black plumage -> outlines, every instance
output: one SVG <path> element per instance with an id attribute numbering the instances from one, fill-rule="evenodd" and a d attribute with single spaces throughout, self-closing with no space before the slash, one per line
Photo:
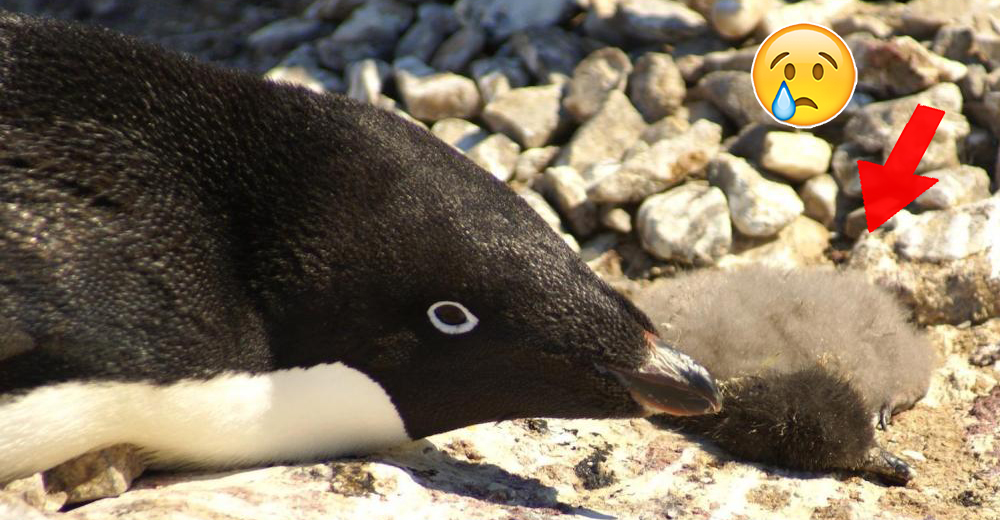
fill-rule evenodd
<path id="1" fill-rule="evenodd" d="M 929 341 L 906 321 L 904 310 L 888 293 L 867 283 L 861 273 L 813 269 L 785 272 L 757 266 L 734 271 L 703 271 L 673 279 L 660 279 L 636 294 L 635 302 L 653 318 L 663 335 L 717 376 L 723 395 L 723 412 L 714 416 L 662 420 L 705 435 L 735 455 L 770 464 L 811 471 L 835 468 L 871 471 L 898 482 L 908 481 L 911 473 L 903 462 L 876 446 L 872 416 L 884 425 L 893 414 L 911 407 L 927 390 L 934 357 Z"/>

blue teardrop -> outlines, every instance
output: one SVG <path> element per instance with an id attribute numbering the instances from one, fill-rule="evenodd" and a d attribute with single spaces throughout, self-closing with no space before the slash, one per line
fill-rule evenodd
<path id="1" fill-rule="evenodd" d="M 772 114 L 779 120 L 786 121 L 794 115 L 795 111 L 795 105 L 794 100 L 785 81 L 782 81 L 777 94 L 772 104 Z"/>

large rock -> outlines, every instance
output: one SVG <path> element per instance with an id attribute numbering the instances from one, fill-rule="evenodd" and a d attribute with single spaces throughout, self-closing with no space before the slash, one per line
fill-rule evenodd
<path id="1" fill-rule="evenodd" d="M 924 173 L 924 176 L 940 180 L 919 196 L 913 203 L 918 207 L 924 209 L 946 209 L 988 198 L 990 194 L 990 180 L 986 171 L 975 166 L 961 165 L 956 167 Z"/>
<path id="2" fill-rule="evenodd" d="M 549 143 L 566 122 L 567 118 L 563 112 L 561 102 L 563 87 L 553 84 L 548 85 L 519 88 L 498 94 L 483 108 L 482 117 L 493 131 L 504 133 L 526 148 L 542 147 Z"/>
<path id="3" fill-rule="evenodd" d="M 851 141 L 861 146 L 865 151 L 882 153 L 882 163 L 888 156 L 918 104 L 926 105 L 945 111 L 945 115 L 938 128 L 918 167 L 917 173 L 959 165 L 958 149 L 960 144 L 970 132 L 970 125 L 962 113 L 962 96 L 959 87 L 952 83 L 940 83 L 920 93 L 896 99 L 868 104 L 852 117 L 845 127 L 844 134 Z"/>
<path id="4" fill-rule="evenodd" d="M 413 57 L 405 57 L 394 62 L 395 80 L 409 113 L 419 120 L 431 122 L 451 117 L 469 118 L 478 114 L 481 107 L 481 99 L 475 81 L 453 73 L 436 73 L 429 67 Z"/>
<path id="5" fill-rule="evenodd" d="M 562 150 L 556 164 L 571 166 L 578 171 L 584 170 L 596 162 L 607 160 L 620 160 L 624 153 L 639 137 L 645 126 L 643 118 L 623 93 L 613 89 L 609 94 L 600 111 L 578 129 L 571 140 Z"/>
<path id="6" fill-rule="evenodd" d="M 716 154 L 720 147 L 722 128 L 708 120 L 699 120 L 688 130 L 679 136 L 660 140 L 651 145 L 643 146 L 635 153 L 630 153 L 628 158 L 614 172 L 595 180 L 589 191 L 591 199 L 598 202 L 613 203 L 639 202 L 648 196 L 680 183 L 690 174 L 703 168 Z"/>
<path id="7" fill-rule="evenodd" d="M 726 195 L 733 222 L 737 229 L 743 234 L 754 237 L 765 237 L 774 235 L 800 215 L 804 210 L 803 203 L 790 186 L 764 179 L 745 159 L 726 153 L 720 153 L 709 165 L 708 177 L 712 184 L 721 188 Z"/>
<path id="8" fill-rule="evenodd" d="M 579 121 L 585 121 L 598 111 L 603 104 L 611 90 L 624 91 L 632 66 L 628 57 L 622 50 L 612 47 L 606 47 L 592 53 L 579 63 L 574 70 L 572 79 L 569 84 L 568 93 L 563 102 L 566 109 Z"/>
<path id="9" fill-rule="evenodd" d="M 676 111 L 684 101 L 686 90 L 685 82 L 673 60 L 668 54 L 652 52 L 646 52 L 637 60 L 634 71 L 629 79 L 629 97 L 646 120 L 652 122 L 660 119 Z"/>
<path id="10" fill-rule="evenodd" d="M 863 232 L 852 253 L 850 264 L 853 268 L 863 269 L 870 280 L 896 291 L 913 309 L 919 323 L 943 323 L 960 324 L 967 321 L 978 322 L 1000 315 L 1000 196 L 985 200 L 944 211 L 932 211 L 903 220 L 888 228 L 882 226 L 874 233 Z"/>
<path id="11" fill-rule="evenodd" d="M 639 238 L 645 250 L 662 259 L 702 265 L 710 265 L 729 252 L 732 242 L 732 232 L 725 195 L 717 188 L 701 183 L 687 183 L 646 199 L 639 208 L 636 218 Z"/>

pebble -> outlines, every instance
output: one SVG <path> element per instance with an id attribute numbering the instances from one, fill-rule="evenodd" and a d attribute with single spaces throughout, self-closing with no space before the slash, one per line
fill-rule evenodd
<path id="1" fill-rule="evenodd" d="M 519 59 L 515 57 L 489 57 L 475 60 L 471 63 L 470 68 L 472 75 L 475 80 L 486 103 L 491 102 L 497 95 L 505 93 L 512 89 L 524 87 L 529 84 L 529 77 Z"/>
<path id="2" fill-rule="evenodd" d="M 536 178 L 548 167 L 559 153 L 559 147 L 555 146 L 546 146 L 537 148 L 528 148 L 521 153 L 516 164 L 514 176 L 515 180 L 527 183 L 533 183 Z"/>
<path id="3" fill-rule="evenodd" d="M 924 176 L 938 179 L 940 180 L 914 200 L 914 204 L 921 209 L 946 209 L 988 198 L 990 194 L 990 180 L 987 172 L 979 167 L 964 165 L 923 173 Z"/>
<path id="4" fill-rule="evenodd" d="M 744 159 L 727 153 L 720 153 L 708 166 L 708 178 L 713 186 L 718 186 L 726 194 L 733 223 L 740 232 L 748 236 L 763 237 L 775 235 L 804 211 L 803 203 L 790 186 L 765 179 Z"/>
<path id="5" fill-rule="evenodd" d="M 328 21 L 340 21 L 349 16 L 351 12 L 364 3 L 367 0 L 316 0 L 305 9 L 304 17 Z"/>
<path id="6" fill-rule="evenodd" d="M 616 206 L 609 206 L 605 205 L 599 209 L 599 220 L 602 225 L 608 229 L 623 234 L 629 234 L 632 230 L 632 216 L 624 208 Z"/>
<path id="7" fill-rule="evenodd" d="M 579 237 L 584 237 L 589 235 L 595 230 L 597 222 L 597 206 L 587 198 L 586 185 L 579 173 L 574 168 L 567 166 L 555 166 L 547 169 L 544 174 L 544 185 L 546 194 L 566 220 L 574 234 Z"/>
<path id="8" fill-rule="evenodd" d="M 832 21 L 848 14 L 855 8 L 856 4 L 855 0 L 811 0 L 790 4 L 780 2 L 778 8 L 769 10 L 759 25 L 756 33 L 762 40 L 775 31 L 787 26 L 804 21 L 811 23 L 828 27 L 832 24 Z"/>
<path id="9" fill-rule="evenodd" d="M 504 183 L 513 177 L 515 167 L 521 150 L 519 145 L 505 135 L 501 134 L 493 134 L 472 147 L 466 154 L 471 159 Z"/>
<path id="10" fill-rule="evenodd" d="M 773 131 L 767 133 L 764 138 L 761 164 L 766 168 L 793 182 L 801 182 L 828 171 L 832 155 L 832 147 L 826 141 L 807 132 L 785 132 Z"/>
<path id="11" fill-rule="evenodd" d="M 752 33 L 761 22 L 765 14 L 774 7 L 771 0 L 717 0 L 712 7 L 710 18 L 711 23 L 718 33 L 727 39 L 740 39 Z"/>
<path id="12" fill-rule="evenodd" d="M 532 189 L 523 187 L 519 188 L 515 188 L 515 192 L 538 214 L 575 252 L 580 252 L 580 247 L 576 239 L 564 226 L 561 219 L 558 214 L 545 199 L 542 195 Z"/>
<path id="13" fill-rule="evenodd" d="M 838 189 L 837 181 L 830 174 L 821 174 L 804 182 L 798 190 L 798 194 L 804 205 L 804 214 L 832 230 L 836 214 Z"/>
<path id="14" fill-rule="evenodd" d="M 394 63 L 395 80 L 409 113 L 418 120 L 431 122 L 450 117 L 468 118 L 479 115 L 481 100 L 474 80 L 452 73 L 436 73 L 429 67 L 413 57 L 403 57 Z"/>
<path id="15" fill-rule="evenodd" d="M 707 31 L 707 22 L 701 14 L 687 7 L 681 2 L 666 0 L 623 0 L 618 3 L 616 14 L 610 21 L 611 26 L 621 34 L 641 42 L 655 44 L 673 43 L 691 38 Z"/>
<path id="16" fill-rule="evenodd" d="M 502 41 L 517 32 L 536 27 L 546 27 L 560 24 L 571 14 L 576 3 L 574 0 L 459 0 L 455 5 L 455 11 L 466 24 L 479 26 L 486 30 L 494 42 Z"/>
<path id="17" fill-rule="evenodd" d="M 455 118 L 446 118 L 438 121 L 433 124 L 430 129 L 431 133 L 443 141 L 454 147 L 463 153 L 468 151 L 491 135 L 479 126 L 463 119 Z"/>
<path id="18" fill-rule="evenodd" d="M 587 47 L 580 37 L 557 27 L 530 29 L 516 34 L 510 38 L 509 42 L 520 59 L 539 82 L 548 84 L 551 74 L 555 73 L 570 76 L 574 68 L 588 52 Z"/>
<path id="19" fill-rule="evenodd" d="M 788 270 L 815 265 L 827 265 L 831 263 L 824 252 L 829 248 L 831 233 L 822 224 L 801 215 L 780 231 L 776 237 L 765 239 L 739 236 L 734 237 L 731 254 L 727 255 L 718 261 L 717 265 L 724 270 L 749 265 L 766 265 L 774 268 Z"/>
<path id="20" fill-rule="evenodd" d="M 483 109 L 482 116 L 487 125 L 495 132 L 502 132 L 515 140 L 526 148 L 535 148 L 547 145 L 565 124 L 568 118 L 563 111 L 561 103 L 563 89 L 560 85 L 549 85 L 518 88 L 496 95 Z"/>
<path id="21" fill-rule="evenodd" d="M 656 121 L 676 111 L 683 103 L 686 93 L 685 81 L 672 57 L 668 54 L 653 52 L 646 52 L 637 61 L 633 72 L 629 79 L 629 97 L 646 120 L 650 122 Z"/>
<path id="22" fill-rule="evenodd" d="M 624 94 L 618 91 L 611 91 L 606 102 L 602 106 L 600 110 L 577 130 L 570 141 L 561 151 L 557 164 L 571 166 L 580 172 L 598 161 L 609 160 L 620 160 L 626 150 L 634 144 L 645 127 L 645 123 L 642 117 Z"/>
<path id="23" fill-rule="evenodd" d="M 315 19 L 297 18 L 287 18 L 270 23 L 256 30 L 247 37 L 247 45 L 258 53 L 274 55 L 290 50 L 302 43 L 316 38 L 330 29 L 325 24 Z"/>
<path id="24" fill-rule="evenodd" d="M 706 75 L 698 82 L 697 87 L 700 93 L 739 127 L 755 122 L 767 124 L 772 124 L 773 120 L 769 114 L 761 108 L 753 90 L 750 72 L 738 71 L 716 71 Z"/>
<path id="25" fill-rule="evenodd" d="M 425 63 L 430 63 L 434 53 L 447 36 L 461 28 L 453 9 L 448 6 L 434 3 L 426 3 L 418 5 L 417 12 L 417 21 L 410 26 L 398 41 L 395 51 L 395 58 L 401 58 L 405 56 L 413 56 Z"/>
<path id="26" fill-rule="evenodd" d="M 482 50 L 486 42 L 485 32 L 477 26 L 466 26 L 453 34 L 440 45 L 432 58 L 431 65 L 436 70 L 459 72 L 463 71 L 472 59 L 476 57 Z"/>
<path id="27" fill-rule="evenodd" d="M 655 256 L 664 260 L 674 260 L 699 265 L 711 265 L 728 253 L 732 243 L 732 230 L 725 196 L 720 189 L 701 183 L 688 183 L 647 198 L 639 207 L 636 218 L 637 231 L 643 248 Z"/>
<path id="28" fill-rule="evenodd" d="M 348 83 L 347 97 L 363 102 L 374 104 L 381 98 L 385 82 L 392 72 L 392 67 L 383 61 L 374 59 L 366 59 L 351 64 L 346 71 Z"/>
<path id="29" fill-rule="evenodd" d="M 414 15 L 414 9 L 407 4 L 394 0 L 368 0 L 355 9 L 345 21 L 339 25 L 330 38 L 334 41 L 346 45 L 359 42 L 387 41 L 394 42 L 409 27 Z"/>
<path id="30" fill-rule="evenodd" d="M 574 70 L 563 105 L 577 121 L 582 122 L 588 119 L 600 109 L 611 90 L 624 91 L 633 66 L 628 57 L 622 50 L 612 47 L 606 47 L 593 52 L 578 64 Z"/>
<path id="31" fill-rule="evenodd" d="M 858 68 L 858 87 L 868 91 L 879 97 L 895 97 L 915 93 L 943 81 L 955 82 L 966 74 L 966 65 L 940 56 L 928 50 L 916 40 L 908 36 L 897 37 L 887 41 L 878 39 L 868 33 L 855 33 L 846 38 Z"/>
<path id="32" fill-rule="evenodd" d="M 898 232 L 896 247 L 901 256 L 912 261 L 934 262 L 961 259 L 982 251 L 989 247 L 1000 248 L 1000 197 L 992 197 L 986 200 L 960 206 L 947 210 L 926 212 L 914 217 L 912 225 L 906 226 Z"/>

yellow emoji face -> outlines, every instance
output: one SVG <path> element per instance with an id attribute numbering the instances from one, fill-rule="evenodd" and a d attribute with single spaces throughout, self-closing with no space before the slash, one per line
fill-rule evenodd
<path id="1" fill-rule="evenodd" d="M 856 67 L 850 50 L 837 34 L 821 26 L 803 23 L 785 27 L 771 34 L 760 46 L 755 56 L 752 71 L 753 88 L 762 107 L 779 122 L 801 128 L 809 128 L 828 122 L 841 112 L 851 99 L 857 82 Z"/>

